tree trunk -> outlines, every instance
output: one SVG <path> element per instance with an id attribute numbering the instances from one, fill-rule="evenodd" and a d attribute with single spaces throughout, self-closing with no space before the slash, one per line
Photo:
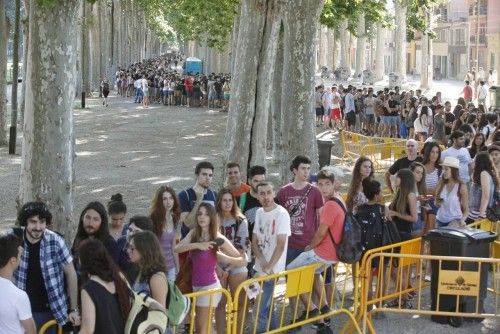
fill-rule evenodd
<path id="1" fill-rule="evenodd" d="M 375 67 L 374 75 L 375 77 L 375 81 L 379 81 L 383 80 L 384 72 L 384 47 L 385 49 L 384 40 L 385 29 L 379 21 L 377 24 L 376 46 Z"/>
<path id="2" fill-rule="evenodd" d="M 395 72 L 398 77 L 398 85 L 406 81 L 406 25 L 407 7 L 406 0 L 394 0 L 395 10 Z"/>
<path id="3" fill-rule="evenodd" d="M 262 113 L 262 105 L 256 106 L 260 103 L 257 99 L 259 92 L 264 98 L 266 89 L 259 90 L 264 83 L 257 81 L 265 77 L 260 67 L 269 65 L 259 63 L 265 59 L 264 55 L 272 50 L 271 46 L 266 45 L 264 39 L 268 17 L 275 8 L 275 4 L 280 0 L 243 0 L 240 4 L 240 22 L 237 45 L 235 49 L 234 68 L 231 97 L 229 104 L 229 114 L 225 137 L 225 142 L 229 144 L 226 156 L 226 161 L 238 161 L 245 173 L 251 163 L 260 162 L 260 158 L 252 157 L 253 153 L 258 157 L 263 153 L 254 151 L 263 147 L 265 156 L 265 145 L 267 135 L 265 129 L 258 128 L 267 121 L 267 111 L 263 120 L 256 119 L 262 115 L 256 115 L 256 108 Z M 263 140 L 264 145 L 253 143 L 257 140 Z M 262 132 L 264 138 L 257 138 L 258 135 L 262 136 Z"/>
<path id="4" fill-rule="evenodd" d="M 268 4 L 264 35 L 260 55 L 258 70 L 256 102 L 256 109 L 251 137 L 250 165 L 259 165 L 266 166 L 267 140 L 267 124 L 273 96 L 273 88 L 274 68 L 277 50 L 279 34 L 281 25 L 281 9 L 278 3 L 281 1 L 271 0 Z"/>
<path id="5" fill-rule="evenodd" d="M 11 99 L 11 120 L 9 136 L 9 154 L 15 154 L 16 146 L 17 133 L 18 111 L 18 88 L 19 66 L 19 49 L 20 27 L 20 18 L 21 0 L 15 0 L 15 18 L 14 25 L 13 48 L 13 67 L 12 76 Z"/>
<path id="6" fill-rule="evenodd" d="M 77 47 L 77 36 L 80 28 L 74 23 L 78 21 L 79 0 L 56 0 L 51 7 L 41 7 L 38 0 L 32 0 L 30 6 L 30 49 L 27 68 L 26 104 L 21 169 L 19 203 L 35 200 L 42 200 L 48 204 L 53 216 L 54 228 L 65 235 L 66 240 L 70 241 L 76 228 L 72 218 L 74 194 L 74 137 L 72 108 L 75 92 Z"/>
<path id="7" fill-rule="evenodd" d="M 283 66 L 284 51 L 283 48 L 283 32 L 281 29 L 277 48 L 277 52 L 275 62 L 275 71 L 273 81 L 273 94 L 271 106 L 272 122 L 272 151 L 273 161 L 279 165 L 284 162 L 283 155 L 284 150 L 282 137 L 283 127 L 284 127 L 283 122 L 284 122 L 281 105 L 282 90 Z"/>
<path id="8" fill-rule="evenodd" d="M 328 47 L 327 32 L 327 28 L 323 26 L 320 26 L 319 31 L 319 67 L 323 66 L 327 66 L 327 55 Z"/>
<path id="9" fill-rule="evenodd" d="M 314 57 L 318 44 L 316 32 L 319 24 L 319 17 L 324 4 L 324 0 L 289 0 L 284 2 L 283 16 L 284 32 L 284 43 L 283 82 L 287 82 L 282 91 L 282 112 L 285 117 L 283 136 L 283 140 L 286 150 L 281 175 L 283 184 L 287 181 L 289 174 L 288 163 L 296 154 L 309 155 L 312 161 L 311 168 L 314 173 L 318 168 L 317 144 L 315 135 L 314 102 L 314 88 L 315 84 L 314 75 Z"/>
<path id="10" fill-rule="evenodd" d="M 422 44 L 421 83 L 421 89 L 428 89 L 432 87 L 433 83 L 433 61 L 432 46 L 433 42 L 428 33 L 425 31 L 422 35 Z M 424 10 L 427 20 L 429 27 L 428 31 L 432 31 L 432 9 L 425 8 Z"/>
<path id="11" fill-rule="evenodd" d="M 349 68 L 350 49 L 349 48 L 349 38 L 348 23 L 347 19 L 344 19 L 341 24 L 340 39 L 341 50 L 340 61 L 340 66 L 345 68 Z"/>
<path id="12" fill-rule="evenodd" d="M 357 31 L 357 36 L 356 59 L 356 64 L 355 75 L 357 76 L 361 75 L 366 68 L 366 38 L 365 21 L 365 17 L 363 12 L 358 16 Z"/>
<path id="13" fill-rule="evenodd" d="M 29 42 L 29 0 L 23 0 L 24 4 L 24 16 L 22 21 L 23 29 L 23 56 L 22 77 L 23 79 L 21 87 L 20 106 L 19 118 L 18 122 L 20 125 L 24 124 L 25 99 L 26 87 L 26 73 L 28 53 L 29 47 L 28 48 Z"/>
<path id="14" fill-rule="evenodd" d="M 7 63 L 7 46 L 9 33 L 8 33 L 10 29 L 6 15 L 5 8 L 5 0 L 0 0 L 0 145 L 2 146 L 7 144 L 6 120 L 7 114 L 6 99 L 7 81 L 6 83 Z"/>
<path id="15" fill-rule="evenodd" d="M 327 44 L 328 48 L 327 53 L 327 64 L 326 66 L 333 71 L 336 67 L 335 62 L 335 53 L 336 49 L 335 44 L 335 39 L 334 32 L 332 29 L 328 29 L 327 34 Z"/>

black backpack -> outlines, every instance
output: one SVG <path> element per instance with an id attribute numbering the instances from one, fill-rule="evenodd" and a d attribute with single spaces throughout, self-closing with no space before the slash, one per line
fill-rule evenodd
<path id="1" fill-rule="evenodd" d="M 362 237 L 361 239 L 362 234 L 361 227 L 352 213 L 347 211 L 342 202 L 334 196 L 331 200 L 335 201 L 343 210 L 345 214 L 343 229 L 342 239 L 340 242 L 336 243 L 329 228 L 328 231 L 336 250 L 338 258 L 341 262 L 352 264 L 361 260 L 363 252 Z"/>

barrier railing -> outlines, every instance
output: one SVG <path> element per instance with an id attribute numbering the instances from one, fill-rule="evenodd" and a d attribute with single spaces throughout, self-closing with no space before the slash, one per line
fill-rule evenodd
<path id="1" fill-rule="evenodd" d="M 366 268 L 371 268 L 373 261 L 379 262 L 377 283 L 374 294 L 369 295 L 368 291 L 372 289 L 370 279 L 365 279 L 361 305 L 367 305 L 367 309 L 363 313 L 362 322 L 363 334 L 368 329 L 371 333 L 375 333 L 369 317 L 376 312 L 387 312 L 431 315 L 435 321 L 442 322 L 446 321 L 455 326 L 460 326 L 463 317 L 474 318 L 500 317 L 498 290 L 493 287 L 495 293 L 494 306 L 494 311 L 486 311 L 484 301 L 488 290 L 485 285 L 488 284 L 488 266 L 495 268 L 493 282 L 498 280 L 498 268 L 500 264 L 500 259 L 439 256 L 414 254 L 382 253 L 370 254 L 366 260 Z M 427 260 L 431 260 L 435 275 L 432 279 L 431 287 L 432 293 L 431 307 L 428 308 L 428 295 L 424 295 L 426 284 L 419 278 L 415 288 L 409 288 L 402 283 L 404 277 L 403 268 L 405 263 L 415 263 L 417 268 L 417 275 L 423 275 L 423 263 Z M 390 268 L 396 262 L 397 277 L 395 278 Z M 411 292 L 415 293 L 412 299 L 411 307 L 408 307 Z M 391 287 L 393 291 L 387 292 Z"/>
<path id="2" fill-rule="evenodd" d="M 59 327 L 57 321 L 55 320 L 51 320 L 47 322 L 39 329 L 38 334 L 44 334 L 50 329 L 53 327 L 57 327 L 57 334 L 62 334 L 63 332 L 62 327 Z"/>
<path id="3" fill-rule="evenodd" d="M 375 172 L 384 172 L 399 158 L 403 157 L 406 153 L 406 139 L 397 138 L 373 137 L 362 135 L 354 132 L 342 131 L 341 134 L 341 140 L 343 151 L 343 158 L 354 159 L 360 156 L 367 156 L 373 161 Z M 423 143 L 419 143 L 418 151 L 423 147 Z"/>
<path id="4" fill-rule="evenodd" d="M 236 289 L 233 307 L 233 313 L 238 313 L 238 308 L 243 306 L 243 318 L 233 322 L 232 333 L 255 333 L 259 332 L 276 333 L 299 327 L 308 324 L 315 323 L 339 314 L 346 314 L 356 330 L 360 334 L 360 329 L 355 319 L 354 314 L 358 307 L 358 288 L 358 278 L 353 278 L 351 268 L 343 264 L 338 264 L 334 266 L 323 266 L 319 264 L 310 265 L 267 276 L 250 279 L 244 282 Z M 325 306 L 329 306 L 329 311 L 318 314 L 310 307 L 314 304 L 318 309 Z M 347 293 L 352 293 L 354 300 L 353 311 L 349 311 Z M 303 318 L 298 318 L 299 304 L 298 298 L 304 305 Z M 323 283 L 318 283 L 318 277 L 314 275 L 319 272 L 323 279 L 331 282 L 331 286 Z M 290 312 L 286 312 L 287 300 L 290 300 Z M 254 295 L 253 303 L 249 302 L 248 296 Z M 241 304 L 239 298 L 246 298 Z"/>
<path id="5" fill-rule="evenodd" d="M 190 328 L 183 332 L 191 334 L 200 331 L 196 329 L 197 325 L 196 321 L 198 320 L 205 319 L 202 325 L 207 327 L 202 331 L 205 333 L 215 333 L 212 324 L 212 319 L 215 314 L 215 310 L 219 301 L 223 295 L 226 299 L 226 315 L 225 324 L 223 324 L 226 333 L 230 333 L 232 321 L 233 321 L 233 305 L 231 295 L 226 289 L 221 288 L 213 289 L 195 292 L 184 295 L 189 298 L 191 302 L 191 309 L 184 322 L 184 323 L 179 326 L 174 326 L 172 329 L 175 334 L 178 328 L 185 326 Z M 202 309 L 198 304 L 204 305 Z"/>

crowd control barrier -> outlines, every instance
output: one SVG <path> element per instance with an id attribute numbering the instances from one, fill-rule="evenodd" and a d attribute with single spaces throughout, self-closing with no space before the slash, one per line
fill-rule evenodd
<path id="1" fill-rule="evenodd" d="M 56 320 L 50 320 L 43 325 L 38 332 L 38 334 L 45 334 L 47 331 L 53 327 L 57 327 L 57 334 L 62 334 L 63 332 L 62 327 L 59 327 Z"/>
<path id="2" fill-rule="evenodd" d="M 351 269 L 349 265 L 339 264 L 332 266 L 326 266 L 319 264 L 310 265 L 267 276 L 250 279 L 244 282 L 237 288 L 233 305 L 233 313 L 237 313 L 239 307 L 243 307 L 243 318 L 233 322 L 232 334 L 252 333 L 258 333 L 260 311 L 265 315 L 261 321 L 260 330 L 269 333 L 278 333 L 320 321 L 326 318 L 341 314 L 345 314 L 357 332 L 361 332 L 353 313 L 347 304 L 351 302 L 347 294 L 353 294 L 355 304 L 350 308 L 355 311 L 358 307 L 358 289 L 352 288 L 358 285 L 358 278 L 353 278 Z M 313 298 L 315 273 L 321 272 L 324 281 L 331 282 L 330 287 L 328 283 L 320 285 L 316 292 L 320 290 L 319 297 Z M 310 314 L 312 301 L 317 305 L 327 304 L 331 311 L 318 315 Z M 303 313 L 307 314 L 306 319 L 297 320 L 302 303 L 298 300 L 300 296 L 306 301 Z M 264 294 L 264 289 L 272 289 L 271 293 Z M 239 302 L 239 298 L 246 298 L 243 302 Z M 253 302 L 248 297 L 254 297 Z M 268 307 L 268 313 L 264 309 Z M 275 321 L 273 325 L 273 315 Z"/>
<path id="3" fill-rule="evenodd" d="M 184 321 L 184 323 L 179 326 L 172 328 L 173 333 L 182 332 L 177 328 L 187 324 L 189 327 L 188 333 L 191 334 L 195 333 L 196 324 L 195 326 L 196 317 L 201 316 L 196 314 L 196 305 L 198 300 L 208 298 L 208 313 L 206 317 L 206 333 L 214 333 L 216 332 L 213 327 L 213 323 L 212 319 L 214 318 L 217 302 L 220 298 L 218 297 L 222 295 L 227 299 L 226 306 L 226 315 L 225 332 L 230 333 L 232 321 L 233 321 L 233 305 L 231 295 L 226 289 L 221 288 L 213 289 L 195 292 L 184 295 L 189 298 L 191 303 L 191 309 Z"/>
<path id="4" fill-rule="evenodd" d="M 379 264 L 377 271 L 377 282 L 374 289 L 370 295 L 368 290 L 372 289 L 370 279 L 364 280 L 364 286 L 362 298 L 362 324 L 363 333 L 376 333 L 369 317 L 376 312 L 386 312 L 429 315 L 434 319 L 447 316 L 451 325 L 459 326 L 463 318 L 500 318 L 499 297 L 497 288 L 499 283 L 493 284 L 492 282 L 498 281 L 498 268 L 500 264 L 500 259 L 490 258 L 478 258 L 389 253 L 377 253 L 367 256 L 365 269 L 371 268 L 375 261 Z M 429 288 L 430 284 L 420 279 L 424 273 L 423 264 L 425 260 L 436 261 L 438 270 L 437 277 L 433 277 L 432 289 L 434 289 L 429 308 Z M 404 272 L 404 266 L 412 263 L 416 264 L 416 278 L 412 286 L 408 284 L 410 276 Z M 494 291 L 493 309 L 486 309 L 484 303 L 487 291 Z M 487 280 L 487 269 L 490 265 L 494 268 L 494 280 Z M 456 264 L 456 268 L 452 271 L 447 267 L 451 263 Z M 395 278 L 391 269 L 395 269 L 397 274 Z M 493 288 L 486 289 L 485 283 Z M 414 294 L 409 302 L 410 293 Z"/>

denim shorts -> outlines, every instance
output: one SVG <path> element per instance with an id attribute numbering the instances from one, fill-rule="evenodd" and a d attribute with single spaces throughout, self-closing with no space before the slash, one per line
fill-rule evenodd
<path id="1" fill-rule="evenodd" d="M 228 270 L 229 275 L 234 275 L 242 273 L 247 273 L 248 271 L 247 267 L 245 266 L 241 266 L 243 267 L 235 267 Z"/>
<path id="2" fill-rule="evenodd" d="M 419 212 L 417 222 L 412 225 L 412 236 L 418 235 L 422 233 L 423 227 L 422 214 L 420 213 Z"/>
<path id="3" fill-rule="evenodd" d="M 366 116 L 366 121 L 370 124 L 374 124 L 375 122 L 375 115 L 373 114 L 368 114 L 364 115 Z"/>
<path id="4" fill-rule="evenodd" d="M 437 206 L 435 204 L 435 200 L 433 199 L 431 199 L 427 201 L 428 205 L 429 203 L 430 209 L 427 209 L 427 214 L 431 214 L 436 215 L 438 210 Z"/>
<path id="5" fill-rule="evenodd" d="M 397 126 L 399 123 L 399 116 L 387 116 L 387 124 L 393 126 Z"/>
<path id="6" fill-rule="evenodd" d="M 299 256 L 294 259 L 291 263 L 287 265 L 286 269 L 288 270 L 296 268 L 301 267 L 315 263 L 320 263 L 328 265 L 332 265 L 336 263 L 335 261 L 330 261 L 317 256 L 313 249 L 308 251 L 302 252 Z M 325 270 L 324 266 L 320 266 L 316 271 L 316 274 L 320 274 Z"/>

